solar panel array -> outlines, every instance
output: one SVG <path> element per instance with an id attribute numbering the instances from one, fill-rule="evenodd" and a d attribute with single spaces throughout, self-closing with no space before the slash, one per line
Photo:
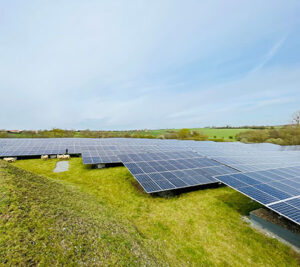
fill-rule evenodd
<path id="1" fill-rule="evenodd" d="M 300 165 L 300 151 L 295 149 L 293 146 L 293 150 L 288 150 L 285 146 L 285 150 L 280 150 L 283 148 L 277 145 L 271 144 L 254 144 L 230 143 L 201 144 L 199 141 L 198 144 L 192 147 L 190 149 L 210 158 L 212 158 L 224 164 L 232 167 L 241 171 L 253 171 L 264 170 L 272 168 L 285 167 L 291 166 Z"/>
<path id="2" fill-rule="evenodd" d="M 82 147 L 81 155 L 82 155 L 84 165 L 85 164 L 89 164 L 110 163 L 121 163 L 121 159 L 117 156 L 124 153 L 133 153 L 136 151 L 143 151 L 141 147 L 139 146 L 125 146 L 120 147 L 116 146 L 105 146 L 101 145 L 103 146 L 86 146 Z"/>
<path id="3" fill-rule="evenodd" d="M 95 139 L 90 138 L 20 139 L 16 138 L 10 139 L 0 139 L 0 157 L 15 157 L 64 154 L 68 149 L 68 153 L 81 155 L 84 164 L 115 163 L 123 163 L 142 186 L 146 192 L 151 193 L 201 185 L 216 183 L 220 181 L 261 203 L 271 209 L 295 222 L 300 224 L 300 177 L 300 146 L 280 146 L 272 144 L 245 144 L 237 142 L 219 143 L 208 141 L 199 142 L 189 140 L 185 141 L 173 140 L 145 139 L 119 138 Z"/>
<path id="4" fill-rule="evenodd" d="M 236 173 L 237 171 L 213 160 L 203 157 L 191 151 L 174 151 L 172 152 L 161 152 L 141 154 L 135 154 L 121 155 L 120 158 L 123 163 L 141 185 L 147 193 L 151 193 L 201 185 L 210 184 L 218 182 L 213 176 L 220 174 L 232 173 Z"/>
<path id="5" fill-rule="evenodd" d="M 108 146 L 110 145 L 82 146 L 81 149 L 81 153 L 83 160 L 83 164 L 116 163 L 123 163 L 119 156 L 121 155 L 133 153 L 138 153 L 168 151 L 172 151 L 176 148 L 172 147 L 162 146 L 164 147 L 159 147 L 154 144 L 152 145 L 146 145 L 142 144 L 143 145 L 118 145 Z"/>
<path id="6" fill-rule="evenodd" d="M 242 193 L 282 215 L 299 224 L 300 224 L 300 166 L 295 166 L 293 167 L 280 168 L 254 172 L 248 172 L 229 175 L 216 176 L 217 179 L 229 186 Z"/>

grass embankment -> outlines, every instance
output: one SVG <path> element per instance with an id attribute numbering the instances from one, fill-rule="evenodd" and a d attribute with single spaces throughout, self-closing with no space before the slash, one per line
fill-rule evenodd
<path id="1" fill-rule="evenodd" d="M 162 197 L 153 197 L 143 192 L 126 168 L 122 167 L 103 169 L 89 169 L 83 165 L 80 158 L 73 158 L 70 162 L 70 171 L 63 173 L 52 173 L 57 160 L 42 161 L 38 159 L 32 160 L 17 161 L 14 165 L 44 176 L 36 177 L 11 168 L 5 169 L 1 189 L 5 194 L 1 198 L 4 222 L 1 226 L 7 234 L 1 236 L 1 254 L 10 259 L 16 257 L 16 261 L 43 260 L 44 256 L 49 263 L 53 257 L 58 261 L 80 263 L 93 259 L 111 262 L 119 262 L 130 265 L 142 265 L 147 263 L 151 265 L 182 266 L 298 266 L 297 255 L 288 247 L 275 240 L 265 236 L 250 227 L 241 217 L 260 206 L 242 195 L 227 187 L 194 191 L 176 196 Z M 33 239 L 35 244 L 30 244 Z M 66 234 L 64 227 L 68 229 Z"/>
<path id="2" fill-rule="evenodd" d="M 114 265 L 154 265 L 159 263 L 146 247 L 141 236 L 129 222 L 118 217 L 108 206 L 92 195 L 81 192 L 74 186 L 36 175 L 6 164 L 0 161 L 0 265 L 13 266 L 17 265 L 26 266 L 41 265 L 45 266 L 62 265 L 88 265 L 88 266 L 109 264 Z"/>

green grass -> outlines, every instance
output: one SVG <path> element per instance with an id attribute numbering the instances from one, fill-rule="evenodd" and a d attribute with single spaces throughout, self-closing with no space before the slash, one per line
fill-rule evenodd
<path id="1" fill-rule="evenodd" d="M 231 141 L 229 140 L 235 141 L 236 139 L 236 134 L 238 134 L 238 133 L 251 130 L 252 129 L 222 129 L 204 128 L 198 128 L 200 129 L 195 129 L 193 130 L 198 130 L 202 132 L 208 136 L 210 140 L 211 139 L 214 139 L 216 135 L 216 139 L 224 139 L 224 141 Z M 230 136 L 234 138 L 230 140 Z"/>
<path id="2" fill-rule="evenodd" d="M 156 265 L 158 262 L 140 235 L 129 221 L 118 216 L 112 210 L 93 195 L 82 192 L 72 185 L 35 175 L 12 166 L 0 162 L 0 265 L 15 266 L 15 265 L 28 266 L 40 265 L 44 266 L 65 265 L 120 265 L 125 266 Z"/>
<path id="3" fill-rule="evenodd" d="M 63 173 L 52 173 L 57 160 L 41 161 L 41 159 L 18 161 L 13 165 L 43 176 L 34 176 L 10 167 L 5 169 L 1 190 L 10 194 L 0 197 L 2 217 L 8 218 L 8 222 L 1 223 L 1 256 L 7 259 L 17 257 L 14 263 L 33 260 L 36 264 L 39 260 L 49 263 L 52 256 L 55 263 L 73 262 L 79 265 L 91 257 L 109 264 L 117 262 L 124 265 L 203 266 L 298 266 L 298 256 L 288 247 L 273 239 L 267 237 L 253 229 L 241 218 L 260 206 L 242 195 L 227 187 L 202 190 L 166 197 L 150 196 L 141 189 L 126 168 L 122 167 L 103 169 L 90 169 L 82 165 L 81 158 L 73 158 L 70 162 L 70 171 Z M 73 226 L 68 228 L 68 236 L 63 231 L 60 222 Z M 84 241 L 85 249 L 77 251 L 73 248 Z M 24 202 L 28 204 L 28 211 L 35 210 L 33 214 L 22 208 Z M 40 235 L 49 241 L 39 245 Z M 36 240 L 36 246 L 30 245 L 30 240 Z M 110 238 L 102 240 L 102 232 Z M 16 247 L 23 252 L 18 254 L 14 251 Z M 78 225 L 73 217 L 81 219 Z M 12 205 L 7 203 L 12 203 L 15 208 L 10 211 Z M 115 245 L 119 242 L 120 249 Z M 24 242 L 29 244 L 24 248 Z M 107 259 L 102 255 L 109 255 Z M 12 238 L 2 237 L 8 235 Z M 111 243 L 106 241 L 112 239 Z"/>
<path id="4" fill-rule="evenodd" d="M 252 129 L 242 129 L 244 128 L 238 129 L 225 129 L 205 128 L 192 128 L 189 130 L 196 130 L 201 132 L 207 135 L 209 139 L 224 139 L 224 141 L 235 141 L 236 139 L 236 134 L 240 133 L 241 132 L 250 130 Z M 162 129 L 158 130 L 150 130 L 147 132 L 142 132 L 142 134 L 153 134 L 151 135 L 156 136 L 163 135 L 169 129 Z M 179 131 L 181 129 L 172 129 L 175 131 Z"/>

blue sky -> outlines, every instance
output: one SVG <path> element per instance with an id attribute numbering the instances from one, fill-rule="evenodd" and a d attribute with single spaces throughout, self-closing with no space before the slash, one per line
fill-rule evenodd
<path id="1" fill-rule="evenodd" d="M 172 128 L 234 125 L 272 125 L 288 123 L 293 112 L 300 109 L 300 0 L 264 1 L 170 1 L 75 1 L 0 1 L 0 129 L 40 129 L 56 127 L 78 129 L 123 129 Z"/>

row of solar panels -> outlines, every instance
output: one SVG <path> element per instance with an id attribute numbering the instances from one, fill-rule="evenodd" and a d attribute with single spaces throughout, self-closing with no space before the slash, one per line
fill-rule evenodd
<path id="1" fill-rule="evenodd" d="M 238 191 L 286 217 L 298 224 L 300 224 L 300 166 L 293 166 L 295 167 L 280 168 L 254 172 L 248 172 L 229 175 L 216 176 L 216 179 Z"/>
<path id="2" fill-rule="evenodd" d="M 234 173 L 238 171 L 215 161 L 201 156 L 191 151 L 189 152 L 168 152 L 139 154 L 129 154 L 120 156 L 123 163 L 141 185 L 146 192 L 150 193 L 195 186 L 215 183 L 218 182 L 214 177 L 216 175 Z"/>
<path id="3" fill-rule="evenodd" d="M 83 164 L 113 163 L 122 162 L 146 191 L 150 193 L 221 182 L 226 184 L 295 222 L 300 224 L 300 167 L 292 167 L 300 164 L 300 151 L 294 146 L 292 150 L 271 144 L 248 145 L 239 143 L 224 143 L 166 140 L 138 139 L 0 139 L 0 156 L 26 156 L 48 154 L 62 154 L 68 149 L 69 154 L 82 154 Z"/>

